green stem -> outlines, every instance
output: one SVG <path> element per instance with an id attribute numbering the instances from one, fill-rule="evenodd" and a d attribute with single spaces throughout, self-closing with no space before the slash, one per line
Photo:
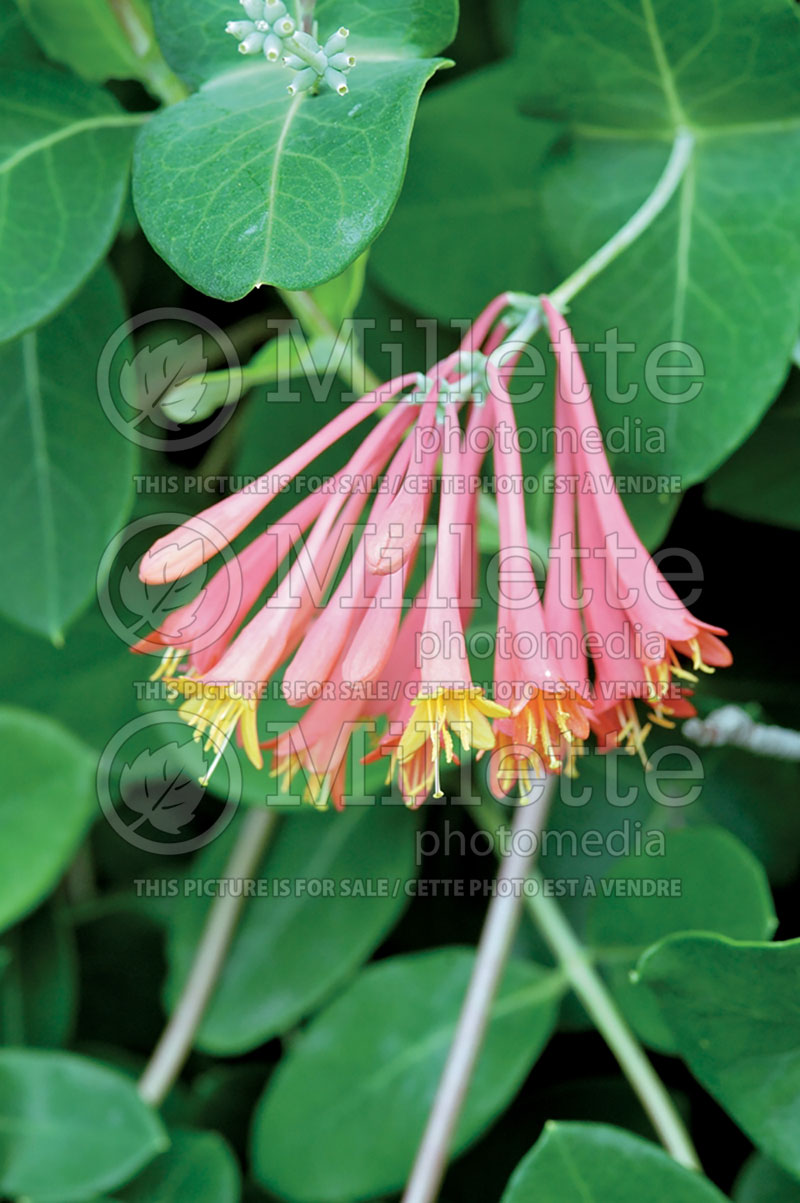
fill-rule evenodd
<path id="1" fill-rule="evenodd" d="M 171 105 L 186 99 L 190 94 L 190 90 L 169 67 L 159 52 L 153 50 L 142 64 L 142 68 L 147 88 L 165 105 Z"/>
<path id="2" fill-rule="evenodd" d="M 593 964 L 590 953 L 582 944 L 555 901 L 544 895 L 542 878 L 534 868 L 529 876 L 538 883 L 538 891 L 525 899 L 529 914 L 556 959 L 557 963 L 597 1029 L 612 1052 L 649 1118 L 663 1146 L 677 1162 L 693 1170 L 701 1170 L 700 1162 L 689 1135 L 671 1097 L 618 1008 L 605 983 Z M 486 804 L 473 809 L 472 818 L 482 827 L 494 835 L 499 824 L 494 807 Z"/>
<path id="3" fill-rule="evenodd" d="M 243 889 L 239 894 L 223 893 L 214 898 L 179 998 L 139 1081 L 138 1090 L 141 1098 L 155 1108 L 161 1105 L 178 1077 L 194 1043 L 194 1039 L 221 974 L 244 903 L 245 894 Z M 223 872 L 224 877 L 238 880 L 252 877 L 256 872 L 277 825 L 278 815 L 275 810 L 250 808 L 243 819 L 236 842 Z"/>
<path id="4" fill-rule="evenodd" d="M 189 91 L 180 79 L 171 70 L 163 56 L 150 28 L 142 20 L 140 14 L 131 0 L 110 0 L 111 7 L 140 65 L 140 75 L 148 90 L 165 104 L 170 105 L 184 99 L 189 95 Z"/>
<path id="5" fill-rule="evenodd" d="M 677 190 L 690 161 L 694 146 L 694 138 L 690 132 L 680 129 L 676 135 L 667 164 L 653 190 L 637 211 L 603 246 L 549 295 L 554 305 L 561 309 L 643 233 L 663 210 Z M 332 354 L 340 353 L 336 371 L 354 392 L 363 393 L 376 389 L 381 383 L 363 360 L 353 339 L 344 341 L 317 304 L 309 291 L 278 290 L 283 300 L 309 337 L 323 337 L 331 342 Z M 509 294 L 515 307 L 524 307 L 527 311 L 518 326 L 508 337 L 509 344 L 516 345 L 530 340 L 541 325 L 542 315 L 536 297 L 525 294 Z M 387 412 L 392 403 L 388 401 L 380 412 Z"/>
<path id="6" fill-rule="evenodd" d="M 661 176 L 650 194 L 640 207 L 608 241 L 549 295 L 554 306 L 563 310 L 577 293 L 601 273 L 607 266 L 640 237 L 671 200 L 683 178 L 692 156 L 695 144 L 694 136 L 688 130 L 678 129 L 668 161 Z"/>
<path id="7" fill-rule="evenodd" d="M 569 981 L 572 988 L 615 1057 L 641 1103 L 664 1147 L 676 1161 L 690 1169 L 701 1170 L 700 1162 L 688 1133 L 670 1095 L 616 1005 L 598 971 L 555 900 L 543 894 L 541 877 L 534 872 L 533 879 L 538 881 L 540 888 L 536 894 L 525 899 L 529 913 Z"/>
<path id="8" fill-rule="evenodd" d="M 691 161 L 695 143 L 694 135 L 686 129 L 678 129 L 666 166 L 655 186 L 644 202 L 615 234 L 554 290 L 548 294 L 554 306 L 564 312 L 570 301 L 642 235 L 665 208 L 676 192 Z M 509 297 L 515 308 L 537 306 L 537 298 L 528 294 L 511 293 Z M 541 325 L 541 315 L 533 332 Z M 520 338 L 513 338 L 518 345 Z"/>
<path id="9" fill-rule="evenodd" d="M 507 881 L 514 887 L 531 872 L 539 838 L 527 840 L 527 852 L 513 851 L 502 861 L 497 877 L 498 887 L 490 902 L 476 952 L 475 961 L 452 1041 L 425 1129 L 401 1203 L 434 1203 L 445 1172 L 449 1153 L 490 1020 L 493 1003 L 509 958 L 522 909 L 522 894 L 513 889 L 505 893 L 501 884 Z M 544 825 L 554 790 L 555 777 L 545 783 L 543 797 L 535 804 L 518 808 L 514 821 L 514 834 L 538 837 Z"/>
<path id="10" fill-rule="evenodd" d="M 314 337 L 323 337 L 331 341 L 331 355 L 338 354 L 337 373 L 353 391 L 362 395 L 378 388 L 382 382 L 369 368 L 361 356 L 353 338 L 344 341 L 308 291 L 302 290 L 295 291 L 278 289 L 279 294 L 290 311 L 307 333 Z"/>

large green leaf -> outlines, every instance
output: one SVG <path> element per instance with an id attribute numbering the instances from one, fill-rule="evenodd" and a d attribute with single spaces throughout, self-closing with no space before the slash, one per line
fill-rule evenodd
<path id="1" fill-rule="evenodd" d="M 89 750 L 49 719 L 12 708 L 0 709 L 0 762 L 3 766 L 3 789 L 0 798 L 0 824 L 4 834 L 0 849 L 0 929 L 17 920 L 39 902 L 54 886 L 69 863 L 87 827 L 96 804 L 92 788 L 95 764 Z"/>
<path id="2" fill-rule="evenodd" d="M 355 9 L 344 0 L 331 0 L 316 11 L 323 39 L 344 23 L 352 30 L 349 47 L 358 59 L 347 98 L 333 94 L 287 96 L 288 72 L 276 64 L 243 62 L 223 28 L 232 9 L 218 1 L 159 0 L 156 9 L 161 42 L 183 74 L 205 81 L 199 93 L 159 114 L 142 133 L 134 160 L 134 200 L 143 228 L 155 248 L 189 283 L 214 296 L 235 300 L 263 282 L 300 290 L 336 276 L 367 247 L 387 220 L 402 183 L 411 128 L 422 87 L 444 60 L 428 57 L 450 41 L 454 16 L 454 0 L 438 0 L 434 6 L 421 0 L 401 9 L 391 0 L 361 0 Z"/>
<path id="3" fill-rule="evenodd" d="M 558 129 L 552 122 L 534 122 L 519 115 L 514 101 L 517 72 L 513 65 L 505 64 L 484 69 L 442 89 L 423 102 L 412 140 L 408 173 L 397 208 L 372 253 L 370 267 L 388 292 L 421 313 L 444 320 L 467 318 L 479 311 L 493 296 L 507 290 L 542 291 L 556 283 L 537 229 L 540 219 L 538 196 L 543 158 Z"/>
<path id="4" fill-rule="evenodd" d="M 98 562 L 109 540 L 117 533 L 131 498 L 134 446 L 115 431 L 97 400 L 96 363 L 105 340 L 126 320 L 117 286 L 105 267 L 94 276 L 73 303 L 44 326 L 0 348 L 0 369 L 6 390 L 0 426 L 0 465 L 7 484 L 0 499 L 0 517 L 5 533 L 2 556 L 8 587 L 4 590 L 0 610 L 15 621 L 60 642 L 64 626 L 87 601 L 95 582 Z"/>
<path id="5" fill-rule="evenodd" d="M 607 397 L 606 355 L 596 346 L 613 329 L 628 347 L 618 357 L 620 391 L 636 384 L 635 413 L 664 429 L 665 448 L 649 457 L 650 471 L 681 475 L 683 487 L 706 476 L 751 430 L 782 384 L 800 321 L 800 24 L 786 0 L 709 0 L 681 5 L 679 17 L 673 0 L 631 0 L 588 6 L 580 0 L 551 5 L 542 0 L 529 0 L 523 9 L 519 66 L 527 112 L 568 122 L 572 139 L 546 174 L 543 186 L 544 236 L 562 272 L 574 269 L 619 228 L 645 198 L 665 166 L 675 134 L 681 128 L 694 138 L 690 161 L 676 194 L 647 232 L 573 301 L 571 317 L 578 338 L 592 346 L 586 357 L 602 422 L 610 424 L 621 408 Z M 638 457 L 627 452 L 615 468 L 634 467 Z M 676 376 L 656 376 L 660 366 L 679 370 Z M 696 350 L 669 349 L 676 342 Z"/>
<path id="6" fill-rule="evenodd" d="M 297 1040 L 271 1080 L 255 1115 L 252 1144 L 255 1176 L 266 1187 L 297 1203 L 335 1203 L 393 1192 L 402 1185 L 411 1165 L 444 1063 L 474 961 L 471 951 L 449 948 L 380 962 L 363 972 L 352 986 L 321 1014 Z M 510 962 L 492 1013 L 487 1036 L 453 1143 L 457 1152 L 475 1138 L 509 1103 L 552 1031 L 562 987 L 560 978 L 529 963 Z"/>
<path id="7" fill-rule="evenodd" d="M 307 813 L 286 818 L 275 845 L 257 874 L 264 891 L 249 901 L 226 962 L 226 967 L 199 1031 L 198 1045 L 219 1056 L 244 1052 L 287 1030 L 315 1007 L 361 964 L 393 925 L 408 899 L 408 881 L 413 881 L 415 817 L 402 806 L 369 806 L 338 813 Z M 190 896 L 183 899 L 170 928 L 168 950 L 171 970 L 166 989 L 167 999 L 174 1004 L 193 958 L 211 901 Z M 192 876 L 219 878 L 228 852 L 228 837 L 215 841 L 192 871 Z"/>
<path id="8" fill-rule="evenodd" d="M 621 859 L 601 881 L 589 919 L 587 937 L 597 957 L 605 964 L 618 1002 L 641 1037 L 662 1050 L 675 1051 L 671 1033 L 660 1016 L 658 1004 L 641 985 L 633 987 L 628 974 L 647 946 L 670 934 L 682 931 L 708 931 L 739 939 L 767 940 L 777 925 L 764 869 L 741 843 L 721 828 L 692 828 L 667 832 L 664 855 L 656 861 L 650 856 L 634 855 Z"/>
<path id="9" fill-rule="evenodd" d="M 724 1197 L 709 1181 L 679 1165 L 654 1144 L 630 1133 L 604 1124 L 549 1122 L 538 1142 L 518 1166 L 502 1197 L 501 1203 L 725 1203 Z"/>
<path id="10" fill-rule="evenodd" d="M 138 1097 L 134 1084 L 121 1075 L 85 1058 L 67 1054 L 30 1050 L 0 1049 L 0 1189 L 5 1195 L 34 1197 L 38 1203 L 73 1203 L 123 1183 L 168 1145 L 167 1135 L 156 1115 Z"/>
<path id="11" fill-rule="evenodd" d="M 639 978 L 656 995 L 663 1015 L 675 1037 L 677 1048 L 695 1075 L 760 1149 L 789 1171 L 800 1176 L 800 1014 L 796 987 L 800 972 L 800 940 L 771 944 L 737 942 L 721 937 L 699 934 L 668 937 L 644 954 L 638 969 Z"/>
<path id="12" fill-rule="evenodd" d="M 133 137 L 142 117 L 124 112 L 108 93 L 56 71 L 39 68 L 34 71 L 4 71 L 0 94 L 0 199 L 4 216 L 0 230 L 0 341 L 7 340 L 48 317 L 74 292 L 102 258 L 119 223 L 125 192 Z"/>

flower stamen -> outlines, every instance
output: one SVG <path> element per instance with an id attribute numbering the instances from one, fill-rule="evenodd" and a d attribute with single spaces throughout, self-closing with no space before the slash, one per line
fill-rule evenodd
<path id="1" fill-rule="evenodd" d="M 646 754 L 645 741 L 652 728 L 652 723 L 648 722 L 642 727 L 633 700 L 627 700 L 616 706 L 616 711 L 620 726 L 615 736 L 615 741 L 619 747 L 623 745 L 630 754 L 637 754 L 644 768 L 648 770 L 652 767 Z"/>
<path id="2" fill-rule="evenodd" d="M 187 676 L 165 679 L 171 688 L 186 699 L 178 709 L 179 716 L 194 730 L 194 740 L 203 743 L 203 752 L 214 750 L 215 756 L 210 766 L 200 780 L 200 785 L 207 786 L 237 726 L 244 750 L 248 758 L 257 769 L 263 767 L 263 759 L 258 741 L 256 717 L 257 697 L 246 698 L 233 684 L 207 684 Z"/>
<path id="3" fill-rule="evenodd" d="M 433 786 L 433 796 L 440 799 L 443 795 L 440 773 L 440 759 L 443 750 L 448 764 L 456 761 L 452 732 L 457 734 L 462 748 L 466 751 L 474 749 L 479 757 L 487 750 L 494 747 L 495 738 L 488 719 L 509 716 L 507 708 L 487 698 L 480 687 L 472 686 L 467 688 L 451 687 L 422 690 L 412 701 L 413 712 L 392 753 L 391 772 L 397 767 L 404 796 L 414 805 L 419 794 Z"/>

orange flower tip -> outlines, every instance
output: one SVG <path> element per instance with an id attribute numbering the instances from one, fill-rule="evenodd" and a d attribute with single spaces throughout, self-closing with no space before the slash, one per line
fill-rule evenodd
<path id="1" fill-rule="evenodd" d="M 403 795 L 404 803 L 409 810 L 415 811 L 420 809 L 424 803 L 426 794 L 417 792 L 413 794 L 405 793 Z M 438 795 L 434 794 L 434 798 L 443 796 L 442 794 Z"/>
<path id="2" fill-rule="evenodd" d="M 157 631 L 152 633 L 139 639 L 136 643 L 132 644 L 129 649 L 133 654 L 154 654 L 163 653 L 163 646 L 159 640 Z"/>
<path id="3" fill-rule="evenodd" d="M 558 774 L 565 770 L 571 776 L 570 769 L 574 767 L 576 753 L 589 733 L 589 725 L 585 710 L 589 707 L 583 698 L 571 691 L 554 692 L 538 690 L 508 722 L 499 726 L 501 746 L 509 744 L 524 751 L 508 753 L 508 759 L 516 762 L 516 769 L 507 771 L 510 779 L 524 780 L 529 791 L 530 764 L 534 759 L 542 772 Z"/>

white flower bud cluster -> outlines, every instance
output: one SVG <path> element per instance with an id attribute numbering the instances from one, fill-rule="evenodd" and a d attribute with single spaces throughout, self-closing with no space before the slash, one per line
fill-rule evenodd
<path id="1" fill-rule="evenodd" d="M 341 27 L 321 46 L 311 34 L 299 30 L 286 42 L 289 53 L 283 60 L 285 65 L 297 72 L 295 78 L 288 88 L 291 96 L 307 90 L 317 88 L 321 82 L 339 95 L 344 95 L 349 91 L 345 75 L 356 65 L 356 58 L 347 52 L 346 45 L 350 30 Z"/>
<path id="2" fill-rule="evenodd" d="M 343 27 L 338 30 L 321 46 L 313 35 L 297 28 L 295 22 L 288 14 L 283 0 L 240 0 L 248 19 L 228 22 L 225 31 L 238 39 L 240 53 L 248 55 L 263 54 L 270 63 L 280 61 L 297 74 L 286 90 L 293 96 L 306 91 L 317 90 L 324 85 L 340 95 L 348 93 L 346 75 L 356 64 L 356 58 L 345 49 L 350 31 Z"/>
<path id="3" fill-rule="evenodd" d="M 285 41 L 295 32 L 296 24 L 292 17 L 288 15 L 285 3 L 281 0 L 240 0 L 248 20 L 227 22 L 226 32 L 236 37 L 239 42 L 239 52 L 246 55 L 263 54 L 269 62 L 278 62 L 285 54 Z"/>

